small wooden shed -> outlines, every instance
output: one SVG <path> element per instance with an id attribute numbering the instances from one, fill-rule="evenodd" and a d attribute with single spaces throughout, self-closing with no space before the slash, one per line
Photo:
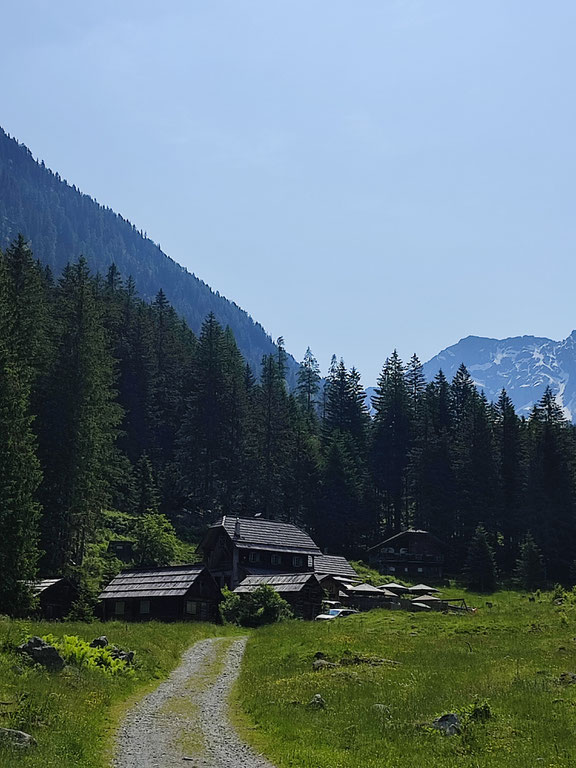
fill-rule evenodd
<path id="1" fill-rule="evenodd" d="M 78 598 L 78 592 L 75 586 L 66 578 L 57 578 L 53 579 L 44 579 L 31 583 L 33 593 L 37 596 L 39 613 L 46 619 L 51 620 L 58 620 L 62 619 L 69 614 L 73 603 Z"/>
<path id="2" fill-rule="evenodd" d="M 126 570 L 117 575 L 103 591 L 98 598 L 102 601 L 102 615 L 105 620 L 114 619 L 136 621 L 154 620 L 169 621 L 195 620 L 202 621 L 216 621 L 218 617 L 218 605 L 222 598 L 221 590 L 207 568 L 201 564 L 170 566 L 147 569 Z"/>
<path id="3" fill-rule="evenodd" d="M 314 619 L 316 615 L 321 613 L 322 603 L 325 597 L 324 590 L 315 573 L 287 574 L 280 574 L 272 573 L 248 576 L 235 588 L 234 593 L 243 594 L 254 592 L 260 586 L 269 585 L 288 602 L 296 616 L 306 619 Z"/>

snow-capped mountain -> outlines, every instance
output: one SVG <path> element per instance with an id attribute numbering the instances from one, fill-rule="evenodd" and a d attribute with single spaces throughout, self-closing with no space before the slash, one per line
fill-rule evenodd
<path id="1" fill-rule="evenodd" d="M 427 380 L 431 380 L 441 369 L 449 380 L 453 377 L 461 363 L 465 364 L 479 389 L 483 389 L 489 401 L 495 401 L 504 387 L 514 403 L 518 414 L 528 416 L 533 406 L 541 397 L 548 384 L 556 396 L 567 418 L 576 421 L 576 330 L 565 339 L 558 341 L 532 336 L 513 337 L 501 340 L 473 336 L 469 336 L 439 353 L 423 366 Z"/>

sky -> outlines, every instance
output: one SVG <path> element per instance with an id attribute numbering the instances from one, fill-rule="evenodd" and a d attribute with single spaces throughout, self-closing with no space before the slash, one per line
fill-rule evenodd
<path id="1" fill-rule="evenodd" d="M 423 361 L 469 334 L 496 337 L 532 334 L 560 340 L 576 328 L 576 100 L 574 96 L 576 4 L 571 0 L 544 3 L 533 0 L 258 0 L 72 1 L 18 0 L 1 8 L 0 125 L 64 178 L 143 229 L 170 256 L 249 312 L 275 338 L 282 334 L 288 350 L 299 360 L 309 345 L 325 371 L 333 353 L 361 371 L 365 385 L 373 384 L 387 355 L 395 348 L 405 360 L 415 351 Z"/>

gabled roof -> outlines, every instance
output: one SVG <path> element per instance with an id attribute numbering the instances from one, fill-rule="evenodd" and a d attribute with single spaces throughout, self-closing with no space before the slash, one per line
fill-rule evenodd
<path id="1" fill-rule="evenodd" d="M 257 549 L 320 556 L 321 551 L 307 534 L 293 524 L 274 521 L 262 518 L 239 518 L 231 516 L 225 516 L 211 526 L 205 539 L 200 548 L 205 550 L 214 534 L 219 529 L 224 529 L 235 545 L 242 549 Z"/>
<path id="2" fill-rule="evenodd" d="M 317 577 L 314 573 L 309 573 L 289 574 L 278 574 L 272 573 L 264 575 L 255 575 L 246 577 L 233 591 L 237 593 L 248 593 L 252 592 L 259 587 L 266 585 L 270 586 L 279 593 L 292 592 L 299 592 L 311 582 L 319 584 Z"/>
<path id="3" fill-rule="evenodd" d="M 67 579 L 63 578 L 57 578 L 55 579 L 45 579 L 34 582 L 29 582 L 32 589 L 34 593 L 38 595 L 49 589 L 55 585 L 64 582 L 69 583 Z"/>
<path id="4" fill-rule="evenodd" d="M 314 571 L 319 574 L 326 574 L 336 576 L 345 577 L 349 579 L 359 579 L 358 575 L 347 559 L 341 556 L 326 555 L 322 555 L 314 558 Z"/>
<path id="5" fill-rule="evenodd" d="M 440 540 L 433 534 L 428 531 L 417 529 L 407 529 L 396 534 L 390 537 L 376 545 L 370 547 L 368 551 L 371 551 L 392 543 L 396 543 L 403 538 L 416 535 L 427 537 L 435 541 L 439 546 L 446 547 L 445 543 Z"/>
<path id="6" fill-rule="evenodd" d="M 115 599 L 161 597 L 177 597 L 185 595 L 205 568 L 202 564 L 132 570 L 123 571 L 112 580 L 99 596 L 99 599 Z"/>

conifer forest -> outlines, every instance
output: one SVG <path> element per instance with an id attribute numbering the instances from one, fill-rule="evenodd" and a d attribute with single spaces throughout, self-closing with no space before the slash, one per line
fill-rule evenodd
<path id="1" fill-rule="evenodd" d="M 138 298 L 133 280 L 111 264 L 106 275 L 91 274 L 83 258 L 72 262 L 58 276 L 39 263 L 21 235 L 0 255 L 0 613 L 18 614 L 26 611 L 28 582 L 38 576 L 69 575 L 89 591 L 119 564 L 94 553 L 106 553 L 106 541 L 135 533 L 142 563 L 190 557 L 203 530 L 220 515 L 261 516 L 297 523 L 327 552 L 362 559 L 370 546 L 409 526 L 430 531 L 449 544 L 449 571 L 460 574 L 465 564 L 468 545 L 479 525 L 484 527 L 501 576 L 511 575 L 528 534 L 541 550 L 548 580 L 571 584 L 576 577 L 574 555 L 576 540 L 576 433 L 548 389 L 528 418 L 519 418 L 505 390 L 493 404 L 478 391 L 464 365 L 450 382 L 441 371 L 427 384 L 417 356 L 404 363 L 394 351 L 385 361 L 369 411 L 359 371 L 334 357 L 325 377 L 309 349 L 299 369 L 296 387 L 288 388 L 283 340 L 273 354 L 265 355 L 256 371 L 241 357 L 232 332 L 209 313 L 197 336 L 178 315 L 162 290 L 150 304 Z"/>

